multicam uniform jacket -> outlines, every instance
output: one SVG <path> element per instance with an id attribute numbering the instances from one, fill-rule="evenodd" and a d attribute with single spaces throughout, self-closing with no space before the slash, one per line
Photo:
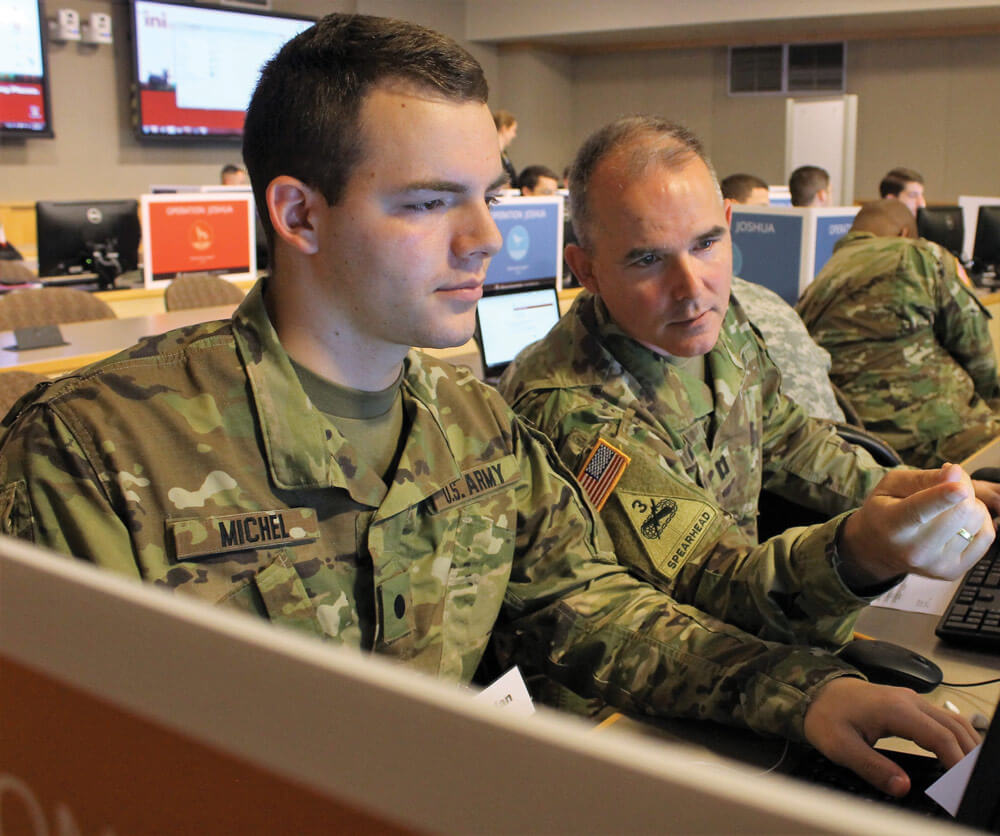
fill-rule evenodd
<path id="1" fill-rule="evenodd" d="M 835 533 L 842 516 L 814 528 L 795 528 L 758 546 L 756 531 L 757 504 L 762 485 L 801 503 L 835 514 L 857 506 L 885 473 L 864 451 L 842 442 L 825 423 L 816 422 L 778 391 L 779 375 L 737 302 L 730 305 L 717 344 L 704 360 L 711 386 L 628 337 L 612 320 L 600 299 L 584 292 L 548 336 L 522 352 L 501 379 L 500 390 L 515 409 L 552 438 L 563 461 L 578 475 L 600 439 L 631 458 L 622 476 L 601 510 L 620 560 L 679 600 L 769 639 L 812 644 L 838 644 L 850 638 L 854 615 L 863 602 L 845 588 L 836 569 Z"/>
<path id="2" fill-rule="evenodd" d="M 211 603 L 234 607 L 345 645 L 388 654 L 417 669 L 457 682 L 470 682 L 483 659 L 518 662 L 529 676 L 542 673 L 637 712 L 708 717 L 798 738 L 811 693 L 850 668 L 821 651 L 768 643 L 682 606 L 628 574 L 614 560 L 606 533 L 544 440 L 518 420 L 499 397 L 463 371 L 411 351 L 406 362 L 402 395 L 409 430 L 388 488 L 307 398 L 268 319 L 259 284 L 230 320 L 199 325 L 145 340 L 136 347 L 54 383 L 13 408 L 0 449 L 0 521 L 3 531 Z M 812 537 L 821 553 L 830 535 Z"/>
<path id="3" fill-rule="evenodd" d="M 933 468 L 949 461 L 959 461 L 1000 434 L 1000 384 L 988 324 L 989 314 L 957 275 L 957 260 L 936 244 L 920 239 L 878 237 L 866 232 L 851 232 L 837 244 L 833 255 L 804 294 L 797 308 L 814 338 L 833 355 L 832 378 L 853 405 L 866 427 L 888 441 L 909 465 Z"/>

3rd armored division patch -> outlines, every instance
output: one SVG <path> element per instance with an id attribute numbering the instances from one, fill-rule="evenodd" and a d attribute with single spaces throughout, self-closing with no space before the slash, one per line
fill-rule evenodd
<path id="1" fill-rule="evenodd" d="M 710 531 L 719 511 L 710 504 L 696 499 L 656 496 L 619 489 L 616 494 L 628 518 L 653 563 L 668 579 L 673 579 L 701 539 Z"/>

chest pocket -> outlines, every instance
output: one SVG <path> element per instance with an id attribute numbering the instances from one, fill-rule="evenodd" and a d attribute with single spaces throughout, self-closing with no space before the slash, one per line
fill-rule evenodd
<path id="1" fill-rule="evenodd" d="M 442 625 L 443 646 L 441 672 L 443 676 L 464 681 L 472 677 L 491 634 L 506 592 L 512 565 L 515 539 L 513 530 L 496 524 L 474 506 L 462 511 L 457 527 L 451 568 L 448 574 Z"/>

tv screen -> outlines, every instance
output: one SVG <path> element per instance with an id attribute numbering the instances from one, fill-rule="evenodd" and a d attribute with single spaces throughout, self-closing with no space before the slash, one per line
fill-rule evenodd
<path id="1" fill-rule="evenodd" d="M 45 16 L 41 0 L 0 0 L 0 136 L 49 137 L 53 135 L 50 115 L 48 81 L 44 34 Z"/>
<path id="2" fill-rule="evenodd" d="M 314 23 L 313 18 L 182 3 L 132 0 L 131 17 L 134 54 L 135 117 L 137 135 L 142 139 L 191 141 L 220 140 L 238 141 L 242 136 L 245 112 L 263 65 L 291 38 Z"/>
<path id="3" fill-rule="evenodd" d="M 503 238 L 503 247 L 491 260 L 486 273 L 485 284 L 487 292 L 495 286 L 518 287 L 552 284 L 560 288 L 562 277 L 563 222 L 563 200 L 562 196 L 542 197 L 504 197 L 491 207 L 491 213 Z"/>
<path id="4" fill-rule="evenodd" d="M 66 202 L 40 201 L 36 203 L 36 220 L 38 255 L 38 272 L 40 277 L 94 275 L 102 287 L 112 286 L 117 275 L 137 268 L 140 233 L 137 201 L 133 199 Z"/>

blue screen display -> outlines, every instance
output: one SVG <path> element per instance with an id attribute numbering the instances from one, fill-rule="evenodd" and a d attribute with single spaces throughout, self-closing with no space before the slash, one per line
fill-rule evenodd
<path id="1" fill-rule="evenodd" d="M 563 216 L 561 199 L 513 198 L 494 205 L 490 210 L 503 238 L 503 247 L 492 259 L 488 268 L 485 282 L 487 286 L 529 283 L 551 283 L 561 274 L 562 252 Z"/>
<path id="2" fill-rule="evenodd" d="M 741 211 L 733 214 L 731 227 L 733 246 L 733 273 L 744 279 L 764 286 L 775 292 L 793 306 L 798 299 L 801 258 L 802 217 Z"/>
<path id="3" fill-rule="evenodd" d="M 817 217 L 815 258 L 813 275 L 816 276 L 832 255 L 834 246 L 850 229 L 853 223 L 855 212 L 840 216 L 821 216 Z"/>

